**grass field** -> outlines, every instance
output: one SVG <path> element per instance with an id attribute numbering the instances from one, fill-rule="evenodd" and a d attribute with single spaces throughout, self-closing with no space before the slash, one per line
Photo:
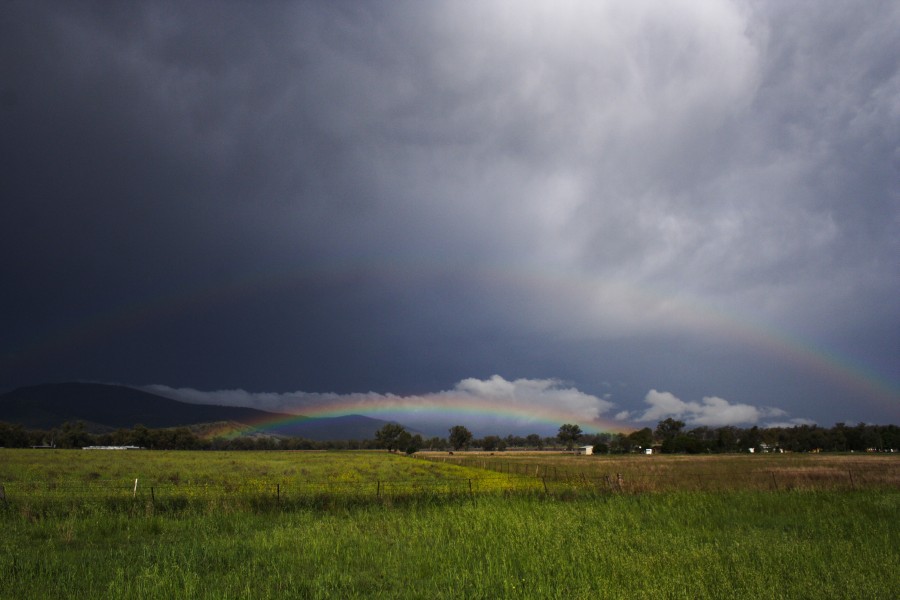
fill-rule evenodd
<path id="1" fill-rule="evenodd" d="M 553 480 L 605 482 L 607 477 L 613 480 L 620 474 L 623 490 L 634 493 L 667 491 L 816 490 L 900 489 L 900 456 L 892 454 L 744 454 L 704 455 L 614 455 L 584 456 L 562 453 L 534 452 L 507 452 L 503 453 L 434 453 L 426 456 L 438 462 L 491 470 L 500 474 L 528 474 Z"/>
<path id="2" fill-rule="evenodd" d="M 546 494 L 540 475 L 526 494 L 504 487 L 503 482 L 523 480 L 511 467 L 492 465 L 493 471 L 379 453 L 317 453 L 61 452 L 0 450 L 0 481 L 8 492 L 0 517 L 4 534 L 0 540 L 0 598 L 86 597 L 147 598 L 196 597 L 225 598 L 900 598 L 900 488 L 863 478 L 851 488 L 708 489 L 599 492 L 589 486 L 552 488 Z M 330 488 L 327 503 L 254 504 L 233 493 L 245 479 L 290 487 L 304 481 L 355 480 L 358 487 L 392 481 L 421 481 L 420 493 L 371 494 L 341 502 L 352 486 Z M 700 458 L 634 457 L 660 459 L 654 465 L 695 475 L 699 470 L 711 481 L 738 477 L 773 457 Z M 793 470 L 832 468 L 843 472 L 850 458 L 861 472 L 873 464 L 886 473 L 894 473 L 898 462 L 881 457 L 791 457 Z M 204 488 L 206 498 L 157 511 L 146 497 L 129 497 L 134 477 L 173 493 Z M 567 465 L 577 474 L 591 457 L 548 456 L 514 457 L 531 468 Z M 492 481 L 483 490 L 437 493 L 431 485 L 441 481 Z M 597 458 L 592 467 L 626 474 L 625 485 L 634 477 L 627 460 Z M 63 498 L 41 496 L 50 485 L 95 486 L 88 492 Z M 126 483 L 127 493 L 111 502 L 102 500 L 108 482 Z M 32 503 L 24 495 L 34 485 Z"/>

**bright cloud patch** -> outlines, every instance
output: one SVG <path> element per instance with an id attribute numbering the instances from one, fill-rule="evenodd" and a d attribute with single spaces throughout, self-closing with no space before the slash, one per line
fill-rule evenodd
<path id="1" fill-rule="evenodd" d="M 650 406 L 640 414 L 620 413 L 615 418 L 622 419 L 630 418 L 642 422 L 652 422 L 672 418 L 685 421 L 689 426 L 707 426 L 716 427 L 728 425 L 750 425 L 757 424 L 764 419 L 788 416 L 784 410 L 772 407 L 760 407 L 739 403 L 733 403 L 716 396 L 704 397 L 701 402 L 685 402 L 669 392 L 662 392 L 652 389 L 646 394 L 645 403 Z M 790 419 L 790 426 L 807 423 L 807 419 Z M 769 426 L 779 426 L 784 425 L 779 423 Z"/>
<path id="2" fill-rule="evenodd" d="M 700 402 L 682 400 L 670 392 L 651 389 L 643 399 L 648 406 L 644 411 L 619 411 L 612 418 L 604 416 L 616 406 L 606 395 L 602 398 L 579 390 L 556 379 L 506 379 L 496 374 L 488 379 L 467 378 L 460 381 L 451 389 L 427 394 L 405 396 L 372 392 L 347 394 L 302 392 L 272 393 L 249 392 L 242 389 L 210 391 L 154 385 L 143 389 L 170 398 L 190 403 L 253 407 L 266 411 L 318 416 L 358 414 L 400 422 L 412 428 L 443 435 L 448 425 L 463 424 L 479 435 L 534 432 L 553 434 L 560 423 L 579 423 L 586 431 L 622 429 L 626 423 L 654 423 L 670 417 L 687 422 L 688 427 L 763 424 L 769 427 L 789 427 L 813 423 L 809 419 L 791 418 L 783 409 L 730 402 L 717 396 L 704 397 Z"/>

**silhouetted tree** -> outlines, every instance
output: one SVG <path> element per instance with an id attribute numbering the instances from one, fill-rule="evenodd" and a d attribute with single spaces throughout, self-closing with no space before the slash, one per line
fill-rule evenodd
<path id="1" fill-rule="evenodd" d="M 502 440 L 497 436 L 492 435 L 484 437 L 480 444 L 483 450 L 488 451 L 494 451 L 500 449 L 500 445 L 502 444 Z"/>
<path id="2" fill-rule="evenodd" d="M 375 435 L 378 446 L 389 451 L 394 451 L 402 447 L 403 442 L 409 442 L 410 435 L 402 425 L 392 423 L 388 423 L 378 430 Z"/>
<path id="3" fill-rule="evenodd" d="M 563 424 L 559 429 L 557 436 L 561 443 L 565 445 L 567 450 L 571 450 L 578 439 L 581 436 L 582 432 L 581 428 L 576 424 Z"/>
<path id="4" fill-rule="evenodd" d="M 526 436 L 525 440 L 527 447 L 533 447 L 539 449 L 543 449 L 543 440 L 540 435 L 534 433 Z"/>
<path id="5" fill-rule="evenodd" d="M 461 425 L 456 425 L 450 428 L 448 440 L 451 447 L 455 450 L 459 450 L 468 447 L 472 439 L 472 433 L 465 427 Z"/>
<path id="6" fill-rule="evenodd" d="M 653 445 L 653 431 L 648 427 L 630 433 L 627 437 L 633 447 L 644 448 L 651 448 Z"/>

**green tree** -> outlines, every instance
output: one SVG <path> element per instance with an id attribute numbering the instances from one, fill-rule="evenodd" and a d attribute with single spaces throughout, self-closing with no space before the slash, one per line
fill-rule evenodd
<path id="1" fill-rule="evenodd" d="M 742 441 L 744 445 L 747 449 L 752 448 L 757 448 L 762 441 L 761 433 L 758 426 L 754 426 L 746 431 L 745 435 Z M 824 439 L 824 433 L 821 438 Z"/>
<path id="2" fill-rule="evenodd" d="M 670 417 L 659 422 L 655 430 L 656 437 L 662 441 L 661 451 L 665 453 L 669 453 L 685 451 L 685 440 L 681 440 L 682 435 L 682 431 L 685 426 L 685 422 Z"/>
<path id="3" fill-rule="evenodd" d="M 130 435 L 131 438 L 130 443 L 144 448 L 148 448 L 152 446 L 152 439 L 150 431 L 147 427 L 141 424 L 136 424 L 133 429 Z"/>
<path id="4" fill-rule="evenodd" d="M 78 448 L 92 444 L 92 436 L 85 431 L 85 425 L 83 421 L 78 420 L 73 422 L 69 421 L 63 423 L 60 429 L 55 436 L 57 445 L 63 448 Z"/>
<path id="5" fill-rule="evenodd" d="M 716 442 L 716 446 L 720 452 L 733 452 L 739 449 L 737 429 L 733 426 L 724 426 L 717 429 L 716 434 L 717 438 Z"/>
<path id="6" fill-rule="evenodd" d="M 635 446 L 642 448 L 640 449 L 652 448 L 653 444 L 653 431 L 648 427 L 630 433 L 627 437 L 633 448 Z"/>
<path id="7" fill-rule="evenodd" d="M 411 443 L 412 436 L 409 432 L 404 429 L 399 435 L 396 440 L 395 448 L 399 451 L 403 451 L 407 450 Z"/>
<path id="8" fill-rule="evenodd" d="M 409 437 L 405 442 L 403 446 L 405 450 L 406 454 L 411 455 L 423 448 L 425 443 L 421 435 L 420 434 L 416 434 Z"/>
<path id="9" fill-rule="evenodd" d="M 487 451 L 501 450 L 506 447 L 501 448 L 503 441 L 499 436 L 493 435 L 483 437 L 481 445 L 483 450 Z"/>
<path id="10" fill-rule="evenodd" d="M 557 436 L 561 443 L 566 445 L 567 450 L 571 450 L 578 439 L 581 436 L 582 432 L 581 428 L 576 424 L 563 424 L 559 429 Z"/>
<path id="11" fill-rule="evenodd" d="M 448 440 L 451 447 L 455 450 L 459 450 L 468 447 L 472 439 L 472 433 L 465 427 L 461 425 L 455 425 L 449 429 L 449 435 Z"/>
<path id="12" fill-rule="evenodd" d="M 525 440 L 528 447 L 533 447 L 539 449 L 543 449 L 543 439 L 539 434 L 533 433 L 526 436 Z"/>
<path id="13" fill-rule="evenodd" d="M 660 421 L 657 426 L 655 432 L 657 437 L 663 441 L 670 440 L 677 436 L 682 431 L 685 426 L 685 422 L 669 417 L 663 421 Z"/>
<path id="14" fill-rule="evenodd" d="M 29 446 L 29 439 L 27 433 L 21 424 L 13 424 L 0 422 L 0 447 L 17 448 L 23 448 Z"/>
<path id="15" fill-rule="evenodd" d="M 447 446 L 447 442 L 442 438 L 435 436 L 427 440 L 426 444 L 430 450 L 445 450 Z"/>
<path id="16" fill-rule="evenodd" d="M 409 443 L 410 439 L 410 435 L 401 424 L 387 423 L 375 433 L 376 442 L 378 447 L 392 451 L 399 450 L 404 442 Z"/>

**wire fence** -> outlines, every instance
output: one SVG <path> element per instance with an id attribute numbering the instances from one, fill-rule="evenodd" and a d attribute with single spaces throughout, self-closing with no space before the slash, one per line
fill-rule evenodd
<path id="1" fill-rule="evenodd" d="M 900 489 L 900 469 L 877 466 L 846 469 L 835 467 L 723 470 L 657 467 L 635 468 L 626 464 L 578 465 L 543 464 L 530 461 L 515 462 L 474 456 L 454 458 L 424 457 L 425 461 L 448 462 L 480 471 L 482 475 L 474 477 L 423 477 L 399 479 L 344 480 L 339 478 L 311 479 L 250 479 L 194 482 L 145 479 L 101 480 L 78 482 L 56 480 L 0 481 L 0 509 L 18 508 L 28 513 L 62 507 L 98 507 L 150 511 L 195 508 L 210 510 L 279 508 L 421 501 L 459 497 L 475 502 L 480 496 L 493 495 L 535 494 L 563 498 L 585 495 L 630 494 L 681 491 L 723 492 L 732 491 L 756 491 Z"/>
<path id="2" fill-rule="evenodd" d="M 486 475 L 481 477 L 428 479 L 382 479 L 362 481 L 318 480 L 248 480 L 217 482 L 167 482 L 131 480 L 76 482 L 40 481 L 13 481 L 0 484 L 0 506 L 38 509 L 46 507 L 102 505 L 109 508 L 139 505 L 152 509 L 199 507 L 214 508 L 250 508 L 281 507 L 403 501 L 458 497 L 474 500 L 482 495 L 541 492 L 541 483 L 530 478 Z"/>

